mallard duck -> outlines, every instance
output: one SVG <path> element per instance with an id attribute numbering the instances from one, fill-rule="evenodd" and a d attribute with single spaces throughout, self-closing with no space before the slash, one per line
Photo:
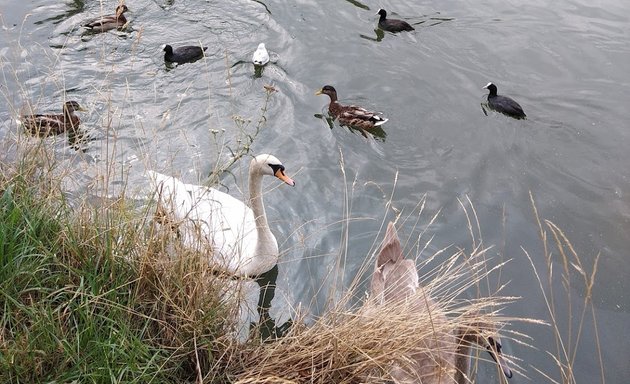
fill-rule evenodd
<path id="1" fill-rule="evenodd" d="M 333 118 L 338 119 L 340 124 L 343 125 L 368 130 L 376 126 L 380 126 L 389 120 L 387 118 L 383 118 L 379 112 L 371 112 L 361 107 L 352 105 L 344 106 L 338 103 L 337 98 L 337 93 L 334 87 L 326 85 L 315 93 L 318 95 L 324 94 L 330 96 L 329 112 Z"/>
<path id="2" fill-rule="evenodd" d="M 425 352 L 409 353 L 409 363 L 402 367 L 397 365 L 391 368 L 390 374 L 395 383 L 408 383 L 420 381 L 424 384 L 460 384 L 469 383 L 468 376 L 471 347 L 474 343 L 487 350 L 507 378 L 511 378 L 513 374 L 502 355 L 502 347 L 495 325 L 474 323 L 470 326 L 459 326 L 451 333 L 436 334 L 435 338 L 427 341 L 437 353 L 431 355 Z M 424 295 L 417 295 L 420 289 L 418 273 L 414 261 L 404 257 L 401 245 L 393 222 L 389 222 L 380 252 L 377 258 L 370 288 L 371 295 L 376 305 L 401 303 L 413 311 L 432 311 L 432 321 L 434 328 L 438 329 L 450 321 L 442 312 L 432 310 L 437 306 L 432 298 Z M 484 334 L 492 335 L 485 338 Z M 422 350 L 426 351 L 426 344 Z"/>
<path id="3" fill-rule="evenodd" d="M 394 19 L 386 19 L 387 13 L 384 9 L 380 9 L 376 14 L 380 16 L 378 24 L 379 28 L 386 31 L 393 32 L 409 31 L 413 31 L 415 29 L 411 25 L 406 22 L 402 20 Z"/>
<path id="4" fill-rule="evenodd" d="M 186 46 L 178 47 L 174 49 L 169 45 L 165 45 L 163 49 L 164 53 L 164 60 L 167 62 L 182 64 L 185 63 L 190 63 L 196 61 L 200 59 L 204 56 L 204 51 L 208 48 L 201 46 Z"/>
<path id="5" fill-rule="evenodd" d="M 285 174 L 285 168 L 277 158 L 268 154 L 261 154 L 252 159 L 249 169 L 249 200 L 247 204 L 223 192 L 203 186 L 186 184 L 175 178 L 151 171 L 147 173 L 154 190 L 158 206 L 170 218 L 179 224 L 179 233 L 185 246 L 197 250 L 211 250 L 211 267 L 238 276 L 258 276 L 274 267 L 277 263 L 279 255 L 277 242 L 268 225 L 262 194 L 262 176 L 274 176 L 290 186 L 295 186 L 294 181 Z"/>
<path id="6" fill-rule="evenodd" d="M 76 131 L 80 124 L 80 119 L 73 113 L 76 111 L 87 111 L 80 106 L 78 102 L 74 101 L 68 101 L 63 106 L 63 114 L 46 114 L 24 115 L 18 120 L 31 134 L 43 137 L 60 134 L 67 131 Z"/>
<path id="7" fill-rule="evenodd" d="M 488 89 L 490 93 L 488 94 L 487 99 L 489 108 L 517 119 L 523 119 L 527 117 L 523 110 L 521 106 L 514 100 L 506 96 L 498 95 L 496 85 L 490 82 L 483 88 Z"/>
<path id="8" fill-rule="evenodd" d="M 103 32 L 114 29 L 118 29 L 124 27 L 127 23 L 124 13 L 128 11 L 128 7 L 123 4 L 116 6 L 116 12 L 114 15 L 110 15 L 102 16 L 98 18 L 92 20 L 83 25 L 85 27 L 95 32 Z"/>
<path id="9" fill-rule="evenodd" d="M 264 43 L 260 43 L 258 46 L 257 50 L 254 52 L 253 56 L 252 61 L 254 65 L 262 66 L 268 63 L 270 59 L 269 55 Z"/>

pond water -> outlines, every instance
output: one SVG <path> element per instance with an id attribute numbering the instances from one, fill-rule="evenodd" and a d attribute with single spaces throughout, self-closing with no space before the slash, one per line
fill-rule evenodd
<path id="1" fill-rule="evenodd" d="M 502 294 L 523 297 L 503 310 L 508 315 L 549 319 L 545 304 L 524 248 L 542 271 L 546 265 L 528 193 L 532 193 L 539 213 L 564 230 L 589 272 L 596 256 L 600 254 L 594 300 L 607 382 L 625 383 L 630 374 L 630 311 L 628 250 L 630 246 L 630 131 L 628 124 L 630 56 L 630 2 L 617 0 L 545 2 L 467 1 L 265 1 L 252 0 L 206 1 L 128 0 L 128 30 L 87 36 L 80 23 L 103 13 L 112 13 L 117 2 L 43 1 L 24 2 L 1 0 L 1 71 L 0 138 L 5 142 L 23 138 L 12 119 L 29 104 L 46 111 L 59 111 L 64 98 L 77 100 L 90 111 L 80 115 L 88 137 L 72 146 L 62 137 L 45 140 L 74 171 L 64 179 L 67 190 L 74 194 L 98 194 L 107 175 L 107 194 L 115 195 L 123 186 L 141 192 L 147 167 L 197 182 L 230 159 L 230 151 L 248 140 L 264 117 L 250 153 L 272 153 L 281 159 L 298 186 L 273 188 L 265 197 L 268 216 L 283 253 L 277 277 L 276 314 L 301 302 L 316 315 L 352 282 L 363 264 L 371 265 L 373 248 L 382 237 L 382 224 L 402 212 L 401 237 L 412 238 L 426 228 L 422 242 L 434 237 L 420 259 L 448 245 L 470 250 L 471 240 L 466 217 L 459 203 L 470 199 L 476 212 L 483 242 L 493 263 L 510 260 L 493 283 L 508 283 Z M 365 136 L 336 125 L 331 128 L 321 117 L 329 98 L 313 94 L 326 83 L 336 87 L 341 101 L 381 111 L 389 118 L 380 137 Z M 545 382 L 539 371 L 559 380 L 555 365 L 546 352 L 556 350 L 550 327 L 515 324 L 514 329 L 530 335 L 535 349 L 507 341 L 506 351 L 522 359 L 521 368 L 532 380 L 516 375 L 510 383 Z M 578 383 L 601 382 L 594 330 L 587 320 L 574 363 Z M 491 81 L 522 105 L 529 118 L 519 121 L 490 111 L 486 117 L 480 106 L 488 92 L 481 88 Z M 168 68 L 163 61 L 162 45 L 207 45 L 206 57 L 195 63 Z M 413 24 L 415 32 L 396 35 L 374 31 L 380 6 Z M 223 189 L 240 198 L 244 193 L 248 160 L 240 160 L 220 179 Z M 256 73 L 249 60 L 260 41 L 271 51 L 272 62 Z M 576 307 L 582 300 L 584 288 L 575 284 L 570 291 Z M 558 320 L 567 328 L 567 302 L 559 303 Z M 426 196 L 425 211 L 415 226 L 418 205 Z M 265 85 L 275 86 L 265 111 Z M 497 375 L 492 367 L 482 367 L 481 375 Z M 563 289 L 558 276 L 555 290 Z M 427 225 L 439 210 L 435 223 Z"/>

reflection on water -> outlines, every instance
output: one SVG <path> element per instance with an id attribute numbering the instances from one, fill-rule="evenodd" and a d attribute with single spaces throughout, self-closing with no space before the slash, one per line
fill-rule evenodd
<path id="1" fill-rule="evenodd" d="M 81 127 L 76 130 L 72 130 L 68 131 L 68 142 L 71 148 L 79 152 L 85 153 L 89 148 L 89 144 L 97 138 L 92 137 L 88 131 Z"/>
<path id="2" fill-rule="evenodd" d="M 347 125 L 340 125 L 346 128 L 350 131 L 361 135 L 366 139 L 373 138 L 379 141 L 384 142 L 387 135 L 385 131 L 382 126 L 375 126 L 369 129 L 364 129 L 360 127 L 355 127 Z M 331 130 L 336 126 L 335 119 L 331 116 L 327 114 L 313 114 L 317 119 L 321 119 L 325 121 Z"/>
<path id="3" fill-rule="evenodd" d="M 271 15 L 271 11 L 270 10 L 266 4 L 266 3 L 260 0 L 250 0 L 252 1 L 259 4 L 263 6 L 266 12 Z"/>
<path id="4" fill-rule="evenodd" d="M 258 65 L 254 65 L 254 78 L 260 78 L 262 77 L 265 66 Z"/>
<path id="5" fill-rule="evenodd" d="M 385 34 L 383 30 L 379 28 L 375 28 L 374 31 L 376 35 L 376 38 L 362 34 L 359 34 L 360 37 L 365 39 L 374 41 L 379 42 L 384 38 Z"/>
<path id="6" fill-rule="evenodd" d="M 369 6 L 368 6 L 364 4 L 359 1 L 355 0 L 345 0 L 349 3 L 353 5 L 358 8 L 366 10 L 368 10 L 370 9 Z"/>
<path id="7" fill-rule="evenodd" d="M 257 330 L 260 334 L 261 340 L 266 341 L 274 340 L 285 335 L 289 330 L 293 323 L 292 319 L 288 319 L 279 326 L 276 325 L 276 321 L 269 313 L 275 294 L 276 286 L 276 282 L 278 275 L 278 266 L 276 266 L 256 279 L 256 281 L 260 287 L 260 292 L 258 304 L 259 321 L 250 325 L 250 330 Z"/>
<path id="8" fill-rule="evenodd" d="M 67 19 L 84 11 L 85 7 L 83 1 L 75 0 L 69 3 L 65 3 L 63 4 L 69 6 L 69 8 L 64 7 L 63 12 L 48 17 L 35 22 L 36 25 L 40 25 L 52 22 L 52 24 L 58 24 Z"/>
<path id="9" fill-rule="evenodd" d="M 172 6 L 174 5 L 175 1 L 176 0 L 154 0 L 156 4 L 160 7 L 165 10 L 167 10 Z"/>

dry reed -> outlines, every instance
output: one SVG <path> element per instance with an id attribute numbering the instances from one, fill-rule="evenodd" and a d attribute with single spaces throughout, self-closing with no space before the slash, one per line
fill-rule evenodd
<path id="1" fill-rule="evenodd" d="M 441 270 L 416 293 L 430 306 L 426 311 L 418 311 L 407 304 L 414 302 L 413 297 L 406 303 L 375 305 L 370 298 L 366 298 L 361 305 L 353 307 L 349 304 L 357 292 L 349 292 L 345 297 L 309 326 L 301 319 L 295 320 L 296 324 L 286 336 L 271 343 L 242 345 L 238 360 L 238 366 L 232 366 L 236 383 L 354 383 L 365 382 L 376 383 L 391 380 L 388 373 L 390 368 L 395 365 L 405 367 L 412 363 L 409 359 L 410 354 L 423 354 L 438 361 L 440 354 L 455 350 L 456 346 L 448 346 L 443 350 L 438 350 L 434 341 L 455 334 L 456 330 L 476 327 L 481 323 L 489 329 L 500 329 L 507 323 L 514 320 L 500 315 L 499 310 L 515 298 L 493 296 L 469 300 L 458 298 L 460 294 L 486 278 L 494 270 L 484 271 L 486 261 L 482 258 L 483 250 L 479 250 L 471 255 L 465 255 L 460 251 L 454 252 Z M 428 304 L 427 297 L 432 297 L 432 302 Z M 444 318 L 448 321 L 437 321 Z"/>

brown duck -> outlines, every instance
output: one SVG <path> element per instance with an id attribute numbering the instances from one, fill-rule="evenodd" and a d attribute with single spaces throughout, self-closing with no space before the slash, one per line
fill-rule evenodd
<path id="1" fill-rule="evenodd" d="M 350 126 L 355 128 L 368 130 L 374 127 L 379 126 L 388 121 L 388 119 L 381 116 L 381 113 L 369 111 L 361 107 L 353 105 L 344 106 L 337 102 L 337 93 L 334 87 L 326 85 L 315 93 L 318 95 L 325 94 L 330 97 L 329 112 L 331 116 L 339 121 L 340 125 Z"/>
<path id="2" fill-rule="evenodd" d="M 87 111 L 80 106 L 78 102 L 74 101 L 68 101 L 63 106 L 63 114 L 44 114 L 24 115 L 18 120 L 31 134 L 42 137 L 60 134 L 67 131 L 76 131 L 80 124 L 80 119 L 73 113 L 76 111 Z"/>
<path id="3" fill-rule="evenodd" d="M 120 29 L 124 27 L 127 23 L 124 13 L 128 11 L 128 7 L 123 4 L 117 6 L 115 15 L 108 15 L 97 18 L 84 24 L 84 28 L 85 27 L 95 32 L 103 32 L 114 29 Z"/>

